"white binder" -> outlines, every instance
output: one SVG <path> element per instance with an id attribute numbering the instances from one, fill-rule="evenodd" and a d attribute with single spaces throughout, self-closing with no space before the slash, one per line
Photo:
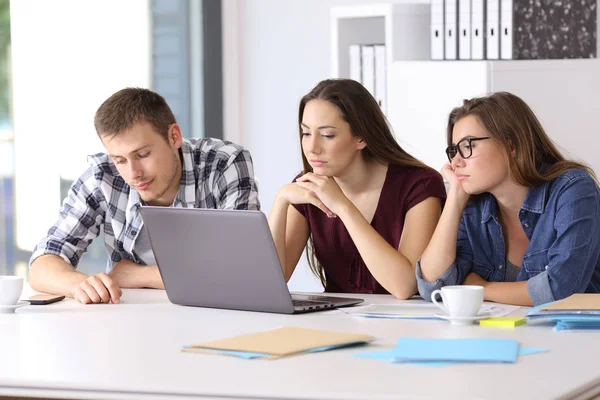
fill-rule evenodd
<path id="1" fill-rule="evenodd" d="M 500 27 L 500 53 L 502 59 L 513 59 L 513 0 L 501 0 Z"/>
<path id="2" fill-rule="evenodd" d="M 444 0 L 431 0 L 430 17 L 430 32 L 431 60 L 444 60 Z"/>
<path id="3" fill-rule="evenodd" d="M 361 54 L 362 74 L 362 78 L 361 82 L 366 89 L 375 97 L 375 62 L 374 45 L 361 45 Z"/>
<path id="4" fill-rule="evenodd" d="M 464 60 L 471 60 L 471 19 L 472 15 L 471 4 L 471 0 L 459 0 L 458 13 L 459 13 L 458 22 L 458 29 L 459 41 L 458 45 L 459 59 Z"/>
<path id="5" fill-rule="evenodd" d="M 485 59 L 485 27 L 484 20 L 485 22 L 484 3 L 487 0 L 472 0 L 471 7 L 472 14 L 471 21 L 471 59 L 476 60 L 481 60 Z"/>
<path id="6" fill-rule="evenodd" d="M 457 0 L 444 0 L 445 15 L 445 19 L 444 23 L 445 27 L 445 38 L 444 42 L 445 52 L 445 60 L 453 60 L 457 59 L 458 36 L 457 33 L 458 18 L 457 9 Z"/>
<path id="7" fill-rule="evenodd" d="M 375 97 L 385 115 L 387 109 L 386 98 L 386 56 L 385 45 L 374 45 L 375 59 Z"/>
<path id="8" fill-rule="evenodd" d="M 361 82 L 361 56 L 360 45 L 349 45 L 349 78 L 358 82 Z"/>
<path id="9" fill-rule="evenodd" d="M 499 4 L 500 0 L 486 0 L 487 2 L 486 12 L 487 16 L 486 21 L 486 59 L 499 59 L 500 53 L 499 27 L 500 13 L 500 6 Z"/>

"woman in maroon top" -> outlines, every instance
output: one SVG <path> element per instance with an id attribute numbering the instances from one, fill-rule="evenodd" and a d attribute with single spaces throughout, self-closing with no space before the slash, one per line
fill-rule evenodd
<path id="1" fill-rule="evenodd" d="M 323 80 L 301 100 L 299 110 L 299 123 L 304 169 L 294 182 L 280 188 L 269 216 L 269 223 L 286 280 L 290 278 L 309 238 L 309 264 L 328 292 L 389 293 L 400 299 L 409 298 L 417 292 L 415 273 L 415 265 L 428 243 L 439 219 L 442 202 L 445 198 L 445 188 L 440 174 L 409 155 L 398 145 L 377 102 L 361 84 L 350 79 Z"/>

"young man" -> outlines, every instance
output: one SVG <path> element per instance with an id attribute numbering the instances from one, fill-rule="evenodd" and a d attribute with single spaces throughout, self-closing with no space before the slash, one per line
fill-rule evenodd
<path id="1" fill-rule="evenodd" d="M 82 303 L 119 303 L 122 288 L 164 288 L 139 211 L 141 205 L 256 210 L 260 208 L 251 157 L 248 151 L 237 145 L 214 139 L 184 139 L 173 114 L 163 97 L 147 89 L 127 88 L 114 94 L 103 103 L 95 114 L 94 126 L 107 152 L 90 156 L 90 166 L 72 186 L 63 204 L 58 220 L 34 250 L 30 262 L 29 282 L 35 290 L 72 297 Z M 93 239 L 97 236 L 104 225 L 105 246 L 109 254 L 107 273 L 88 276 L 76 270 L 81 256 Z"/>

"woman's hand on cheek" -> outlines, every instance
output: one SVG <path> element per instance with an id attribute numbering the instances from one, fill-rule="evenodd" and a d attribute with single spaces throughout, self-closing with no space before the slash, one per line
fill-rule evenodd
<path id="1" fill-rule="evenodd" d="M 458 179 L 455 172 L 454 168 L 451 163 L 447 162 L 442 168 L 440 172 L 443 177 L 445 181 L 447 181 L 449 186 L 447 191 L 449 196 L 452 195 L 456 195 L 463 199 L 468 199 L 469 195 L 464 190 L 461 183 Z"/>

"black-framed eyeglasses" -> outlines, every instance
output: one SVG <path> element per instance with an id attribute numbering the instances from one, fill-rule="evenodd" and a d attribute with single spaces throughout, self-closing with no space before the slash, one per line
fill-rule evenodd
<path id="1" fill-rule="evenodd" d="M 448 146 L 445 151 L 450 162 L 458 153 L 464 160 L 472 156 L 472 147 L 471 142 L 481 140 L 490 139 L 490 137 L 468 137 L 464 138 L 454 145 Z"/>

